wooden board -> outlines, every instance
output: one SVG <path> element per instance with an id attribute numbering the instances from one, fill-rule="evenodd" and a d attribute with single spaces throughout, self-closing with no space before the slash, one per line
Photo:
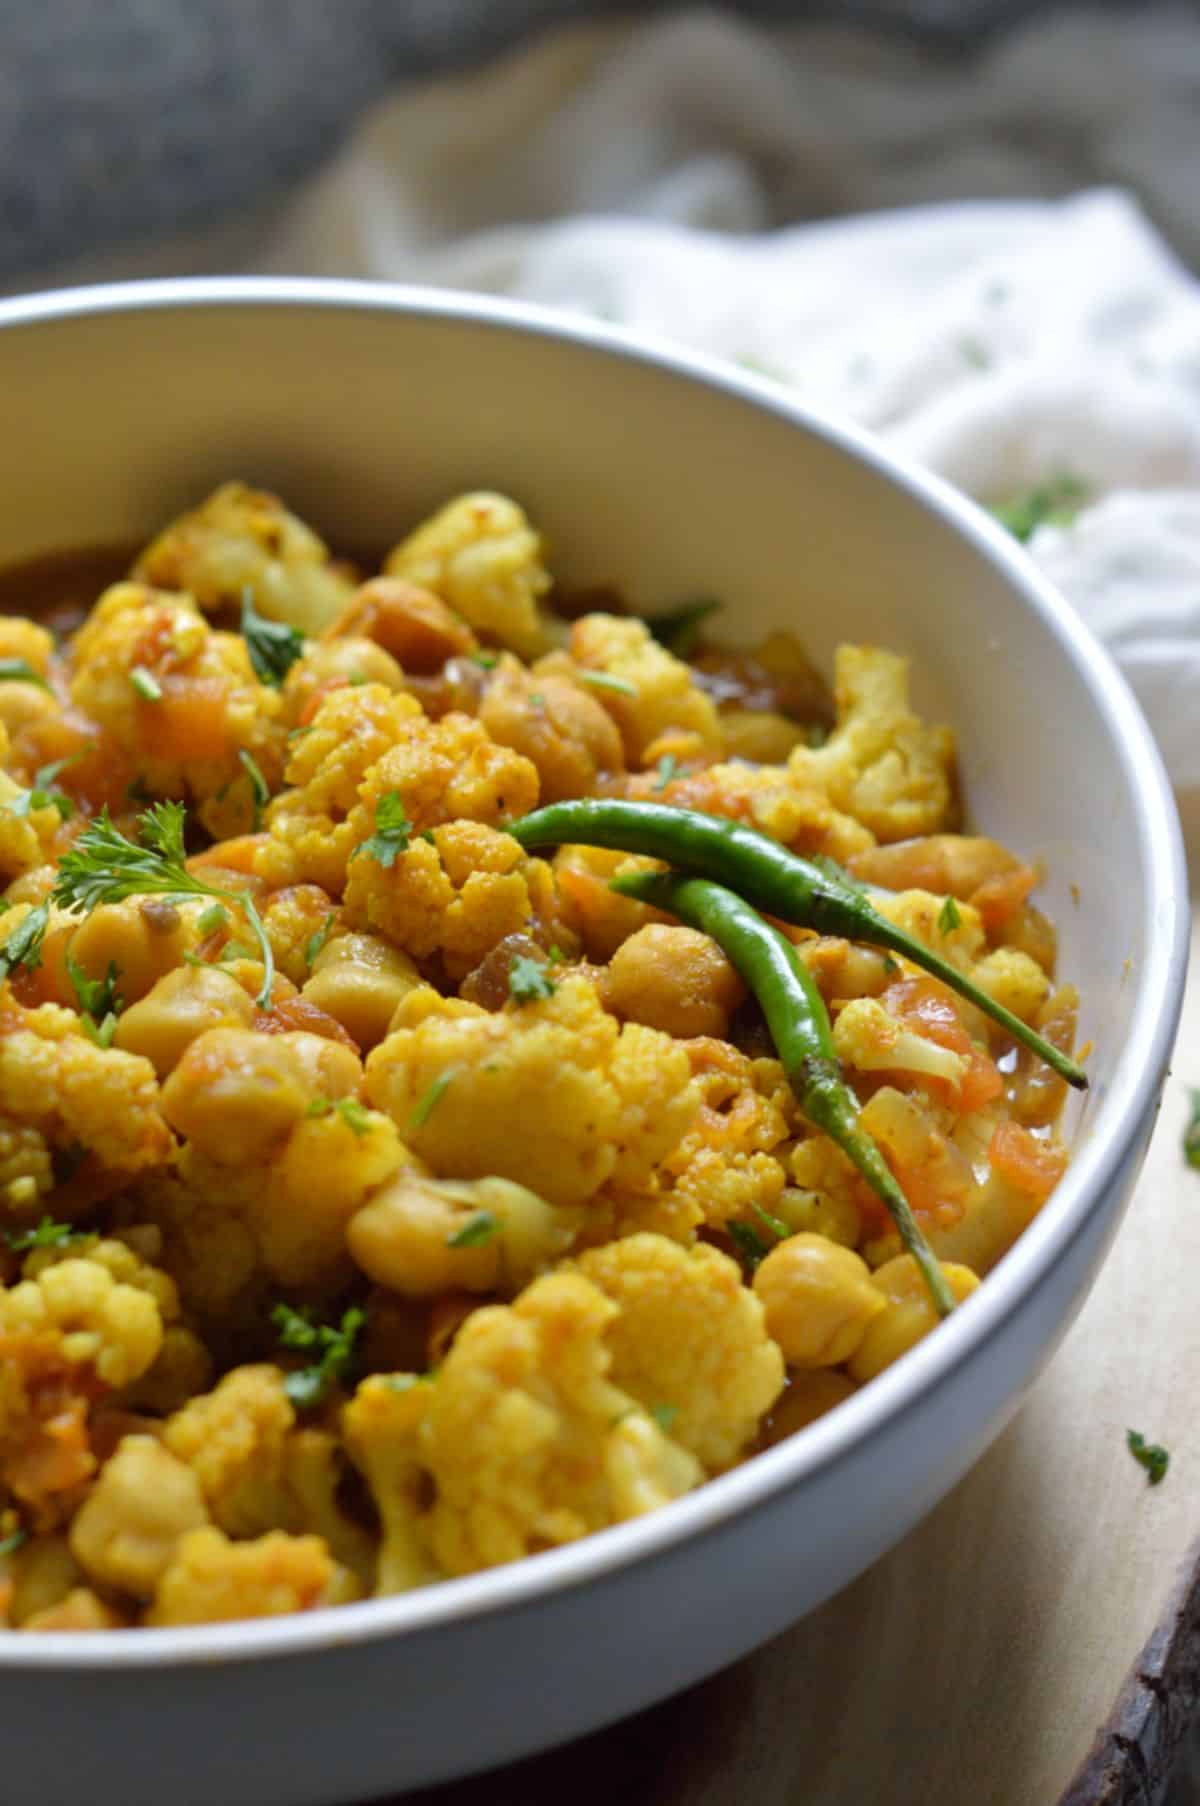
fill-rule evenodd
<path id="1" fill-rule="evenodd" d="M 407 1798 L 407 1806 L 547 1806 L 602 1798 L 622 1806 L 1055 1806 L 1161 1806 L 1163 1778 L 1197 1684 L 1200 1590 L 1179 1581 L 1200 1528 L 1200 1175 L 1184 1166 L 1181 1149 L 1190 1084 L 1200 1087 L 1200 913 L 1194 914 L 1192 974 L 1177 1054 L 1147 1164 L 1116 1245 L 1080 1317 L 1016 1421 L 961 1485 L 901 1546 L 819 1612 L 757 1653 L 689 1693 L 580 1743 L 485 1777 Z M 1153 1488 L 1125 1448 L 1128 1427 L 1171 1449 L 1165 1482 Z M 1128 1678 L 1132 1683 L 1109 1739 L 1075 1781 Z M 1146 1661 L 1141 1653 L 1160 1623 L 1164 1633 Z"/>

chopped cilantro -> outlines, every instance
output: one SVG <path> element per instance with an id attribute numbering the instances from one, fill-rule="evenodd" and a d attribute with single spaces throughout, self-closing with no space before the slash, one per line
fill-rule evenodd
<path id="1" fill-rule="evenodd" d="M 110 1014 L 115 1018 L 124 1007 L 124 1001 L 116 988 L 121 969 L 115 961 L 109 961 L 105 975 L 100 979 L 91 979 L 80 965 L 68 954 L 65 961 L 67 973 L 78 1001 L 81 1012 L 98 1024 Z"/>
<path id="2" fill-rule="evenodd" d="M 937 926 L 940 935 L 945 936 L 958 930 L 961 926 L 961 915 L 956 901 L 953 896 L 949 896 L 945 899 L 937 918 Z"/>
<path id="3" fill-rule="evenodd" d="M 605 672 L 578 669 L 574 674 L 578 681 L 595 688 L 608 690 L 636 700 L 640 694 L 636 686 L 626 680 Z"/>
<path id="4" fill-rule="evenodd" d="M 163 690 L 157 678 L 144 666 L 138 665 L 129 672 L 129 681 L 136 694 L 144 701 L 152 703 L 160 702 L 163 697 Z"/>
<path id="5" fill-rule="evenodd" d="M 521 955 L 516 957 L 511 963 L 508 980 L 509 995 L 516 1001 L 522 1003 L 550 998 L 555 989 L 555 982 L 549 977 L 546 967 L 536 959 Z"/>
<path id="6" fill-rule="evenodd" d="M 417 1104 L 409 1120 L 409 1128 L 419 1128 L 426 1123 L 440 1102 L 455 1075 L 456 1068 L 451 1067 L 439 1074 L 433 1081 Z"/>
<path id="7" fill-rule="evenodd" d="M 283 1348 L 313 1355 L 312 1363 L 288 1374 L 283 1384 L 288 1397 L 297 1409 L 309 1409 L 323 1402 L 334 1383 L 348 1378 L 355 1364 L 357 1340 L 366 1322 L 366 1312 L 360 1307 L 347 1308 L 337 1326 L 317 1324 L 310 1308 L 295 1309 L 280 1303 L 272 1311 L 271 1320 Z"/>
<path id="8" fill-rule="evenodd" d="M 672 754 L 665 754 L 659 759 L 657 766 L 658 780 L 654 786 L 655 792 L 661 792 L 675 779 L 679 771 L 678 761 Z"/>
<path id="9" fill-rule="evenodd" d="M 751 1207 L 755 1215 L 768 1231 L 780 1241 L 789 1238 L 793 1232 L 785 1222 L 768 1212 L 755 1202 Z"/>
<path id="10" fill-rule="evenodd" d="M 76 1240 L 84 1239 L 89 1232 L 80 1230 L 68 1223 L 56 1222 L 46 1214 L 35 1228 L 11 1229 L 4 1232 L 4 1241 L 12 1252 L 25 1253 L 37 1249 L 62 1247 Z"/>
<path id="11" fill-rule="evenodd" d="M 1185 1130 L 1183 1141 L 1183 1150 L 1185 1162 L 1191 1167 L 1200 1169 L 1200 1089 L 1190 1089 L 1191 1116 Z"/>
<path id="12" fill-rule="evenodd" d="M 473 661 L 484 669 L 493 669 L 498 662 L 499 654 L 487 649 L 478 649 L 470 655 Z"/>
<path id="13" fill-rule="evenodd" d="M 751 1277 L 770 1249 L 756 1230 L 746 1224 L 729 1220 L 725 1225 L 725 1229 L 733 1243 L 747 1278 Z"/>
<path id="14" fill-rule="evenodd" d="M 239 749 L 238 758 L 249 779 L 254 809 L 253 824 L 254 832 L 258 831 L 262 823 L 262 812 L 271 800 L 271 791 L 260 769 L 250 753 L 244 749 Z"/>
<path id="15" fill-rule="evenodd" d="M 1158 1485 L 1166 1475 L 1170 1459 L 1169 1452 L 1160 1445 L 1148 1443 L 1137 1430 L 1127 1430 L 1127 1445 L 1134 1458 L 1146 1471 L 1149 1485 Z"/>
<path id="16" fill-rule="evenodd" d="M 457 1249 L 468 1248 L 481 1245 L 491 1239 L 500 1228 L 500 1223 L 494 1214 L 487 1210 L 479 1210 L 463 1226 L 447 1239 L 447 1246 Z"/>
<path id="17" fill-rule="evenodd" d="M 336 911 L 330 910 L 326 915 L 320 928 L 315 931 L 306 942 L 303 955 L 306 968 L 310 970 L 318 956 L 325 946 L 336 915 Z"/>
<path id="18" fill-rule="evenodd" d="M 901 971 L 901 967 L 898 961 L 889 953 L 884 952 L 882 961 L 884 974 L 887 976 L 892 976 Z"/>
<path id="19" fill-rule="evenodd" d="M 365 853 L 382 867 L 388 870 L 392 867 L 398 855 L 408 847 L 413 829 L 399 793 L 393 790 L 383 794 L 375 805 L 375 832 L 355 849 L 354 857 Z"/>
<path id="20" fill-rule="evenodd" d="M 649 1408 L 649 1413 L 656 1423 L 661 1432 L 665 1435 L 670 1433 L 678 1416 L 678 1407 L 668 1403 L 656 1403 Z"/>
<path id="21" fill-rule="evenodd" d="M 19 1529 L 0 1540 L 0 1557 L 6 1557 L 16 1552 L 26 1542 L 28 1534 L 25 1530 Z"/>
<path id="22" fill-rule="evenodd" d="M 305 642 L 303 633 L 295 627 L 263 617 L 257 612 L 251 587 L 247 585 L 243 590 L 242 611 L 240 628 L 253 668 L 261 683 L 274 687 L 281 685 L 292 665 L 303 655 Z"/>
<path id="23" fill-rule="evenodd" d="M 14 657 L 0 658 L 0 681 L 15 681 L 31 683 L 49 691 L 50 686 L 45 677 L 38 673 L 27 659 Z"/>
<path id="24" fill-rule="evenodd" d="M 49 906 L 44 902 L 32 908 L 0 947 L 0 980 L 6 978 L 18 967 L 23 966 L 28 973 L 34 971 L 41 963 L 42 944 L 49 921 Z"/>
<path id="25" fill-rule="evenodd" d="M 334 1100 L 324 1097 L 317 1097 L 309 1104 L 306 1115 L 315 1118 L 337 1113 L 354 1134 L 361 1137 L 369 1132 L 371 1127 L 368 1109 L 358 1100 L 350 1095 Z"/>
<path id="26" fill-rule="evenodd" d="M 198 932 L 207 937 L 228 924 L 229 918 L 228 912 L 222 904 L 214 903 L 203 911 L 197 919 L 196 926 Z"/>

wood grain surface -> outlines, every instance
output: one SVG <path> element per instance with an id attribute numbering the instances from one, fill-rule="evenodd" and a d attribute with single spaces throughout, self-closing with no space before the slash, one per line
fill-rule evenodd
<path id="1" fill-rule="evenodd" d="M 1112 1253 L 1080 1317 L 1016 1420 L 967 1478 L 907 1540 L 825 1607 L 754 1655 L 678 1698 L 584 1741 L 487 1776 L 408 1796 L 406 1806 L 552 1806 L 604 1798 L 618 1806 L 1056 1806 L 1157 1806 L 1200 1679 L 1200 1597 L 1189 1555 L 1200 1528 L 1200 1173 L 1186 1168 L 1180 1148 L 1192 1084 L 1200 1088 L 1200 911 L 1195 911 L 1191 980 L 1177 1053 L 1147 1165 Z M 1128 1427 L 1168 1446 L 1172 1463 L 1163 1484 L 1153 1488 L 1125 1448 Z"/>

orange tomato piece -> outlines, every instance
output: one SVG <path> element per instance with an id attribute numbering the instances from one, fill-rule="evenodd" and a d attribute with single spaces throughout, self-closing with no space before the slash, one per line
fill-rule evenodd
<path id="1" fill-rule="evenodd" d="M 142 741 L 149 756 L 174 761 L 219 762 L 231 751 L 225 712 L 227 688 L 222 678 L 196 678 L 167 674 L 159 679 L 162 695 L 157 701 L 139 700 L 137 704 Z"/>
<path id="2" fill-rule="evenodd" d="M 997 874 L 986 880 L 973 892 L 968 900 L 979 912 L 985 932 L 990 938 L 1003 929 L 1008 921 L 1025 902 L 1037 882 L 1037 874 L 1033 867 L 1021 864 L 1014 870 Z"/>
<path id="3" fill-rule="evenodd" d="M 1050 1195 L 1069 1164 L 1067 1150 L 1059 1145 L 1042 1141 L 1017 1123 L 1007 1120 L 997 1126 L 988 1149 L 992 1168 L 1017 1190 L 1041 1203 Z"/>

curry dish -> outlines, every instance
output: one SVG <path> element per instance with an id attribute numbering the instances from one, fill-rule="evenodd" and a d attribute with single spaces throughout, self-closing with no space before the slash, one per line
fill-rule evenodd
<path id="1" fill-rule="evenodd" d="M 1039 874 L 1018 855 L 960 828 L 953 732 L 912 712 L 904 657 L 869 645 L 838 649 L 832 694 L 788 633 L 743 652 L 721 650 L 711 603 L 637 617 L 618 596 L 556 589 L 538 532 L 514 501 L 486 492 L 456 497 L 395 547 L 372 578 L 340 560 L 274 497 L 231 482 L 163 531 L 79 619 L 0 618 L 0 1623 L 28 1632 L 173 1625 L 288 1613 L 406 1590 L 541 1552 L 666 1504 L 835 1408 L 920 1340 L 1003 1256 L 1058 1183 L 1068 1158 L 1055 1132 L 1066 1080 L 1035 1048 L 1071 1052 L 1077 997 L 1055 979 L 1054 927 L 1029 899 Z M 739 824 L 821 870 L 971 984 L 984 1009 L 892 948 L 803 926 L 721 893 L 822 1019 L 822 1059 L 899 1193 L 911 1235 L 786 1066 L 775 1013 L 724 940 L 683 922 L 692 891 L 642 850 L 537 839 L 522 818 L 580 799 L 659 805 Z"/>

